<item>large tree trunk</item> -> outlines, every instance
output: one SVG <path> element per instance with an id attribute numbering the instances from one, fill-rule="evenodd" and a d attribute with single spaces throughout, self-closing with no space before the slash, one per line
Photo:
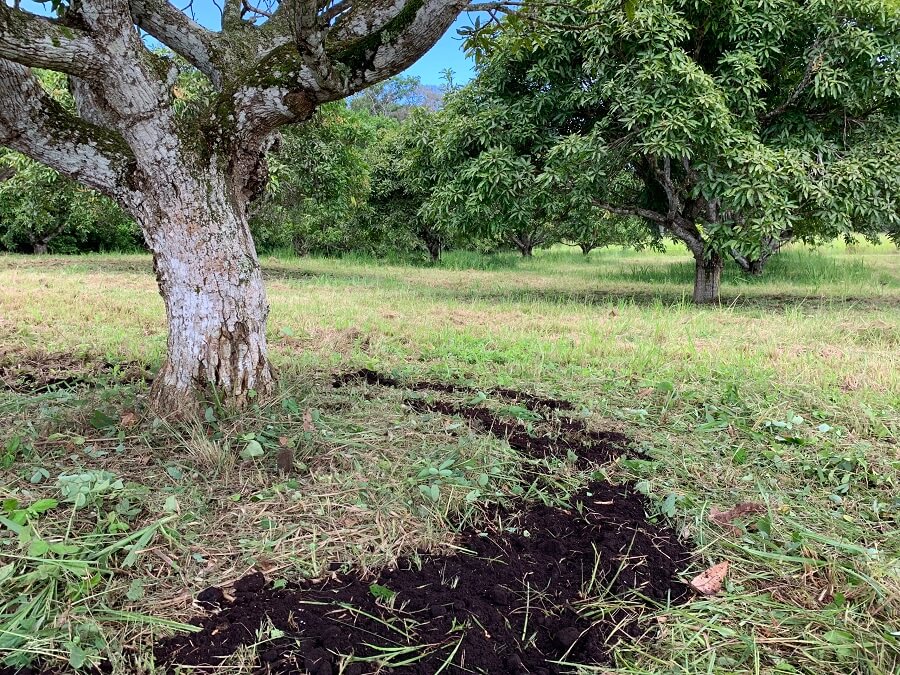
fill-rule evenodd
<path id="1" fill-rule="evenodd" d="M 198 396 L 203 394 L 239 407 L 255 394 L 265 395 L 273 389 L 273 374 L 267 359 L 265 329 L 268 307 L 259 264 L 246 219 L 246 211 L 233 195 L 228 178 L 211 169 L 200 176 L 192 175 L 187 168 L 178 168 L 164 174 L 165 182 L 146 186 L 143 207 L 136 213 L 154 257 L 154 265 L 161 294 L 165 302 L 168 327 L 167 359 L 154 381 L 151 391 L 151 403 L 159 412 L 182 414 L 196 409 Z"/>
<path id="2" fill-rule="evenodd" d="M 722 259 L 718 254 L 714 253 L 707 256 L 700 256 L 695 258 L 696 263 L 694 288 L 693 293 L 693 303 L 698 304 L 708 304 L 718 302 L 720 290 L 720 282 L 723 265 Z"/>

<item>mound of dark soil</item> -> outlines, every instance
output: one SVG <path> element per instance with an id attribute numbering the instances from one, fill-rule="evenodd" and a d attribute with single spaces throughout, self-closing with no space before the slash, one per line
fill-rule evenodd
<path id="1" fill-rule="evenodd" d="M 418 382 L 401 382 L 396 379 L 369 369 L 364 368 L 359 370 L 335 376 L 332 381 L 332 385 L 336 388 L 352 384 L 361 381 L 371 385 L 378 385 L 405 389 L 413 391 L 435 391 L 448 393 L 457 392 L 475 393 L 476 389 L 461 385 L 443 382 L 422 381 Z M 488 394 L 512 402 L 517 402 L 532 409 L 541 408 L 552 410 L 573 410 L 575 406 L 569 401 L 548 398 L 525 392 L 499 387 L 489 389 Z"/>
<path id="2" fill-rule="evenodd" d="M 566 510 L 541 504 L 516 514 L 497 511 L 487 526 L 463 532 L 458 539 L 459 552 L 449 556 L 423 554 L 399 560 L 397 567 L 367 579 L 351 572 L 276 588 L 257 573 L 237 582 L 230 597 L 222 589 L 210 588 L 198 595 L 198 602 L 216 613 L 196 620 L 201 632 L 169 638 L 155 647 L 157 662 L 211 670 L 241 646 L 258 645 L 259 672 L 363 675 L 376 672 L 428 675 L 465 672 L 491 675 L 529 673 L 546 675 L 572 671 L 565 663 L 601 664 L 607 660 L 611 645 L 625 634 L 636 635 L 637 627 L 622 613 L 590 619 L 590 602 L 606 597 L 629 598 L 644 602 L 679 600 L 687 590 L 676 578 L 690 556 L 670 529 L 647 523 L 645 499 L 627 488 L 596 482 L 572 497 Z M 575 454 L 582 465 L 611 460 L 628 447 L 622 434 L 589 431 L 581 420 L 551 415 L 541 416 L 541 432 L 530 432 L 518 421 L 507 421 L 485 406 L 455 404 L 427 397 L 410 397 L 405 402 L 415 411 L 461 416 L 481 430 L 507 439 L 511 446 L 531 458 Z M 358 381 L 414 391 L 446 392 L 471 391 L 455 385 L 424 382 L 406 384 L 368 369 L 336 378 L 335 387 Z M 514 401 L 533 411 L 572 410 L 570 404 L 503 389 L 491 392 L 496 397 Z"/>
<path id="3" fill-rule="evenodd" d="M 159 662 L 212 667 L 240 646 L 260 642 L 259 629 L 269 621 L 280 633 L 260 647 L 261 672 L 359 675 L 376 671 L 380 663 L 399 663 L 390 673 L 435 674 L 447 663 L 444 672 L 505 673 L 559 673 L 567 670 L 553 661 L 600 664 L 607 658 L 611 630 L 618 616 L 592 623 L 576 611 L 592 597 L 609 595 L 665 601 L 680 598 L 686 589 L 674 579 L 689 557 L 672 531 L 646 523 L 644 499 L 625 488 L 595 482 L 572 498 L 570 510 L 541 505 L 516 516 L 498 517 L 489 528 L 465 532 L 458 542 L 464 552 L 449 556 L 427 556 L 399 561 L 398 567 L 367 580 L 351 573 L 276 590 L 257 574 L 241 580 L 221 611 L 197 622 L 202 632 L 177 636 L 158 645 L 154 653 Z M 210 590 L 203 600 L 224 603 L 224 594 Z"/>

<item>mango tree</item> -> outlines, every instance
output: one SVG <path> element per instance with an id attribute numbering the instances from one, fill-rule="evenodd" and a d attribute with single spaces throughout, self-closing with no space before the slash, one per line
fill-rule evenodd
<path id="1" fill-rule="evenodd" d="M 258 7 L 243 0 L 223 0 L 220 30 L 208 30 L 167 0 L 53 0 L 56 19 L 21 10 L 19 2 L 0 3 L 0 145 L 8 146 L 113 199 L 139 223 L 151 252 L 168 320 L 168 356 L 151 389 L 151 399 L 158 411 L 178 413 L 196 408 L 197 391 L 214 388 L 225 401 L 236 404 L 273 389 L 273 373 L 267 357 L 265 330 L 268 304 L 247 219 L 248 204 L 261 194 L 267 180 L 266 155 L 280 126 L 307 121 L 319 105 L 349 96 L 404 69 L 434 44 L 466 4 L 458 0 L 281 0 Z M 207 94 L 190 105 L 180 105 L 178 61 L 159 52 L 160 43 L 203 75 Z M 31 68 L 47 69 L 67 75 L 75 108 L 66 110 L 42 87 Z"/>
<path id="2" fill-rule="evenodd" d="M 716 302 L 724 257 L 758 263 L 788 238 L 812 239 L 898 231 L 900 178 L 900 9 L 888 0 L 831 0 L 827 2 L 720 0 L 650 0 L 634 3 L 611 0 L 577 0 L 524 7 L 469 38 L 480 67 L 474 86 L 486 103 L 468 142 L 471 149 L 459 173 L 469 176 L 469 193 L 454 192 L 455 198 L 469 203 L 489 200 L 497 185 L 507 185 L 523 172 L 513 159 L 515 148 L 540 142 L 541 163 L 533 182 L 619 215 L 640 217 L 685 243 L 696 262 L 694 302 Z"/>

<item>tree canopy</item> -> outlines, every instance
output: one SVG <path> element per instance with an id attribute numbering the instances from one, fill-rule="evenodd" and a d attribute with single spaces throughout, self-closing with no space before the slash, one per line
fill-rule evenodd
<path id="1" fill-rule="evenodd" d="M 895 4 L 879 0 L 816 2 L 774 2 L 659 0 L 625 4 L 614 0 L 529 5 L 470 37 L 470 46 L 478 58 L 479 72 L 470 94 L 480 102 L 462 146 L 464 180 L 448 184 L 444 211 L 460 201 L 498 206 L 497 195 L 519 193 L 511 206 L 518 215 L 542 206 L 541 189 L 617 214 L 642 217 L 685 243 L 698 262 L 697 302 L 715 300 L 723 255 L 757 260 L 784 238 L 815 239 L 857 233 L 872 236 L 887 232 L 897 237 L 900 140 L 900 14 Z M 523 164 L 523 148 L 541 162 Z"/>

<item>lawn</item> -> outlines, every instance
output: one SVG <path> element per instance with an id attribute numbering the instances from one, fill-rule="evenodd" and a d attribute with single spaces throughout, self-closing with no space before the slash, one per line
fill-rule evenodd
<path id="1" fill-rule="evenodd" d="M 590 666 L 566 660 L 561 672 L 676 673 L 895 673 L 900 667 L 900 255 L 894 246 L 862 244 L 783 252 L 757 280 L 726 270 L 720 307 L 698 309 L 689 303 L 693 267 L 681 248 L 661 252 L 596 251 L 587 257 L 562 247 L 523 259 L 451 252 L 440 267 L 420 267 L 361 259 L 262 258 L 271 305 L 268 339 L 282 384 L 278 397 L 237 415 L 211 403 L 202 419 L 187 424 L 154 419 L 143 407 L 148 381 L 165 353 L 164 313 L 148 256 L 0 257 L 0 570 L 0 657 L 8 664 L 90 665 L 104 658 L 115 673 L 165 672 L 152 646 L 168 636 L 188 636 L 186 623 L 203 614 L 196 596 L 212 586 L 234 595 L 233 583 L 258 571 L 277 588 L 331 575 L 376 574 L 404 558 L 428 562 L 457 552 L 468 533 L 530 506 L 564 506 L 588 487 L 611 482 L 645 497 L 649 524 L 673 534 L 692 554 L 677 574 L 684 583 L 715 563 L 730 563 L 722 590 L 716 593 L 639 599 L 599 591 L 589 573 L 575 609 L 604 630 L 606 663 Z M 538 437 L 577 423 L 585 434 L 621 433 L 632 440 L 631 449 L 588 464 L 571 453 L 533 457 L 465 411 L 477 408 L 508 421 L 505 430 Z M 283 644 L 286 630 L 269 621 L 219 665 L 216 673 L 251 672 L 263 662 L 267 644 Z M 428 650 L 406 647 L 346 666 L 345 672 L 368 672 Z M 533 410 L 498 387 L 573 403 L 566 414 Z M 397 381 L 389 386 L 361 376 L 332 387 L 335 376 L 364 368 Z M 741 503 L 753 503 L 752 512 L 727 524 L 709 517 Z M 480 671 L 456 667 L 461 641 L 447 643 L 446 673 Z M 524 641 L 534 596 L 509 598 L 511 616 L 525 606 Z M 388 606 L 394 591 L 375 584 L 371 602 Z M 415 391 L 419 382 L 456 384 L 452 390 Z M 293 458 L 288 476 L 278 470 L 285 451 Z"/>

